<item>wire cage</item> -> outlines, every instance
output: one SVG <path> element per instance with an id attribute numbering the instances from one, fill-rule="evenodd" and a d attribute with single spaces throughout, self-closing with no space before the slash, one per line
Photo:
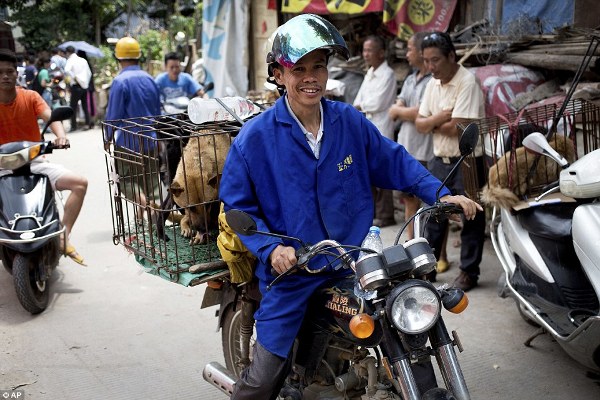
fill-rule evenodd
<path id="1" fill-rule="evenodd" d="M 108 181 L 111 200 L 113 227 L 113 243 L 124 246 L 148 272 L 187 286 L 193 286 L 228 273 L 226 265 L 221 259 L 216 243 L 218 232 L 217 220 L 219 211 L 218 187 L 225 157 L 233 139 L 242 125 L 236 122 L 215 122 L 196 125 L 189 121 L 186 113 L 107 121 L 102 123 Z"/>
<path id="2" fill-rule="evenodd" d="M 494 185 L 509 189 L 521 200 L 525 201 L 539 195 L 547 185 L 557 180 L 560 172 L 560 166 L 546 157 L 527 152 L 522 145 L 523 138 L 533 132 L 540 132 L 547 135 L 554 125 L 554 134 L 548 138 L 551 146 L 571 162 L 575 161 L 586 154 L 600 148 L 600 107 L 594 103 L 575 98 L 567 103 L 562 114 L 558 116 L 562 103 L 549 104 L 525 109 L 517 112 L 481 119 L 478 123 L 480 134 L 479 142 L 473 155 L 466 158 L 462 166 L 463 176 L 467 197 L 482 202 L 482 190 L 485 185 Z"/>

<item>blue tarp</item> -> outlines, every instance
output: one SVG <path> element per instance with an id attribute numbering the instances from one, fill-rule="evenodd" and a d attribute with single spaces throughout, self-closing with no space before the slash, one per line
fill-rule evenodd
<path id="1" fill-rule="evenodd" d="M 525 17 L 530 20 L 539 19 L 543 33 L 552 33 L 556 28 L 572 24 L 574 16 L 574 0 L 503 0 L 502 19 L 502 34 L 510 33 L 511 28 L 514 29 L 515 23 L 521 20 Z M 499 0 L 491 0 L 489 9 L 493 19 L 495 18 L 496 2 Z M 535 24 L 531 24 L 527 27 L 531 30 L 536 30 Z M 526 33 L 539 33 L 531 31 Z"/>

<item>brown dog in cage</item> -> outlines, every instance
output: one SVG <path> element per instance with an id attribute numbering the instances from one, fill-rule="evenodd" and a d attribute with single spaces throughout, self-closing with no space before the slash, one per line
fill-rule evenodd
<path id="1" fill-rule="evenodd" d="M 548 184 L 558 179 L 560 167 L 553 161 L 541 156 L 532 177 L 527 179 L 536 158 L 536 154 L 528 153 L 524 147 L 520 147 L 515 150 L 515 161 L 511 161 L 512 151 L 508 151 L 489 168 L 488 182 L 483 189 L 481 199 L 486 204 L 503 208 L 511 208 L 517 205 L 528 192 L 528 189 Z M 563 136 L 554 137 L 549 142 L 552 148 L 564 157 L 571 163 L 575 160 L 575 148 L 572 140 Z"/>
<path id="2" fill-rule="evenodd" d="M 191 244 L 202 244 L 208 241 L 210 231 L 217 228 L 219 206 L 218 201 L 218 191 L 223 165 L 231 144 L 230 134 L 218 133 L 220 134 L 202 134 L 189 137 L 189 141 L 185 147 L 174 177 L 169 189 L 175 203 L 184 210 L 184 216 L 180 223 L 182 235 L 187 238 L 191 238 Z"/>

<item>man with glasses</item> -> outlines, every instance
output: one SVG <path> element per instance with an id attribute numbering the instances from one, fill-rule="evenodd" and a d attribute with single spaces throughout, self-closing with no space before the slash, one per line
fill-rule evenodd
<path id="1" fill-rule="evenodd" d="M 425 66 L 432 76 L 426 87 L 415 123 L 418 130 L 423 133 L 431 132 L 433 136 L 433 150 L 434 156 L 428 163 L 428 168 L 439 180 L 446 177 L 460 156 L 458 144 L 462 130 L 459 125 L 485 116 L 483 94 L 476 77 L 461 65 L 457 63 L 456 52 L 449 35 L 441 32 L 433 32 L 426 36 L 421 43 L 421 50 Z M 481 210 L 473 220 L 465 220 L 461 234 L 460 273 L 453 285 L 467 291 L 477 286 L 483 249 L 485 225 L 485 215 Z M 435 256 L 439 257 L 448 220 L 438 222 L 430 221 L 426 227 L 426 237 L 435 250 Z M 458 173 L 445 184 L 454 195 L 465 194 L 462 174 Z M 481 157 L 478 157 L 478 170 L 482 170 Z"/>

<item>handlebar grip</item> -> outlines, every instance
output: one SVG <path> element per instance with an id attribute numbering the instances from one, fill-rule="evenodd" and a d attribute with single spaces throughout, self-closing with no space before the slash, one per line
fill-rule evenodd
<path id="1" fill-rule="evenodd" d="M 439 212 L 449 214 L 459 214 L 463 213 L 463 208 L 458 205 L 451 203 L 440 203 L 439 206 Z"/>

